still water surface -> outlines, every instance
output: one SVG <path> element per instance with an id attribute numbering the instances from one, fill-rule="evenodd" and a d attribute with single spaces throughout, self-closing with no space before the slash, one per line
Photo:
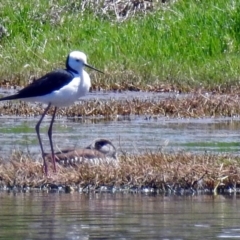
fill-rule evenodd
<path id="1" fill-rule="evenodd" d="M 135 153 L 147 151 L 159 151 L 159 149 L 170 151 L 175 151 L 182 150 L 200 152 L 226 152 L 239 154 L 240 146 L 240 119 L 170 119 L 164 118 L 145 120 L 144 116 L 138 116 L 127 119 L 119 119 L 114 121 L 110 121 L 83 119 L 76 122 L 70 119 L 64 118 L 57 119 L 54 125 L 53 138 L 55 145 L 55 149 L 70 147 L 85 147 L 91 143 L 95 138 L 106 138 L 111 140 L 120 151 Z M 26 153 L 35 154 L 40 154 L 40 150 L 35 131 L 35 125 L 39 118 L 12 118 L 2 117 L 0 120 L 0 152 L 8 155 L 14 150 L 20 150 Z M 47 117 L 42 126 L 42 137 L 44 144 L 44 148 L 49 151 L 49 145 L 48 138 L 46 133 L 50 122 L 50 117 Z"/>
<path id="2" fill-rule="evenodd" d="M 0 192 L 0 238 L 3 239 L 224 239 L 236 239 L 240 238 L 240 199 L 238 195 L 218 196 L 166 196 L 160 195 L 126 194 L 122 193 L 112 194 L 103 193 L 95 194 L 87 194 L 75 193 L 71 194 L 59 193 L 12 193 Z"/>

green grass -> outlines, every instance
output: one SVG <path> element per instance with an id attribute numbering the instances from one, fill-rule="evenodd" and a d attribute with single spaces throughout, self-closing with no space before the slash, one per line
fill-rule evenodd
<path id="1" fill-rule="evenodd" d="M 233 84 L 239 82 L 240 70 L 240 58 L 239 54 L 240 44 L 240 2 L 236 0 L 229 1 L 223 0 L 202 1 L 190 0 L 184 1 L 180 0 L 175 3 L 155 5 L 154 10 L 136 14 L 123 21 L 117 21 L 114 11 L 107 11 L 105 15 L 101 10 L 102 4 L 81 10 L 81 1 L 66 0 L 56 1 L 26 1 L 22 0 L 16 1 L 7 0 L 0 3 L 0 24 L 7 29 L 8 35 L 3 35 L 0 39 L 0 79 L 21 80 L 25 85 L 31 76 L 37 77 L 46 72 L 57 67 L 63 67 L 66 56 L 69 51 L 77 49 L 85 52 L 89 58 L 89 63 L 106 72 L 104 76 L 97 75 L 92 77 L 93 81 L 99 81 L 100 83 L 127 82 L 139 83 L 143 85 L 167 82 L 196 87 L 203 85 L 211 87 L 224 83 Z"/>

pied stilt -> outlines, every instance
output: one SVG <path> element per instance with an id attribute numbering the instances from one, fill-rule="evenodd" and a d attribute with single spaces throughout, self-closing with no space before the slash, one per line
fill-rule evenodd
<path id="1" fill-rule="evenodd" d="M 42 154 L 44 166 L 44 170 L 46 175 L 48 174 L 48 170 L 47 163 L 45 159 L 45 155 L 39 131 L 40 126 L 43 119 L 50 107 L 54 105 L 54 110 L 53 114 L 48 131 L 52 157 L 52 161 L 54 168 L 55 173 L 56 170 L 55 158 L 52 139 L 52 128 L 57 109 L 57 108 L 67 106 L 73 104 L 77 100 L 88 92 L 91 85 L 90 77 L 86 71 L 83 70 L 84 66 L 88 67 L 99 72 L 103 73 L 103 72 L 87 64 L 87 59 L 86 55 L 82 52 L 78 51 L 72 51 L 68 56 L 66 60 L 66 69 L 61 69 L 54 71 L 48 73 L 42 77 L 34 81 L 29 85 L 19 91 L 17 94 L 1 98 L 0 97 L 0 101 L 20 99 L 25 101 L 34 102 L 40 102 L 48 105 L 47 106 L 42 115 L 35 128 L 40 146 Z"/>

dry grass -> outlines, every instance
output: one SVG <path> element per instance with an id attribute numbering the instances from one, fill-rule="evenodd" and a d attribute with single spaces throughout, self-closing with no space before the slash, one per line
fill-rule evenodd
<path id="1" fill-rule="evenodd" d="M 149 190 L 153 192 L 163 192 L 182 193 L 188 191 L 197 191 L 197 192 L 229 190 L 233 191 L 239 189 L 240 179 L 240 161 L 239 157 L 224 155 L 213 155 L 209 154 L 199 155 L 184 152 L 172 153 L 149 153 L 137 156 L 135 155 L 121 156 L 119 166 L 107 165 L 102 164 L 96 165 L 83 164 L 76 167 L 64 167 L 58 164 L 58 171 L 55 175 L 50 168 L 50 173 L 47 178 L 42 172 L 42 164 L 35 162 L 29 157 L 20 155 L 14 155 L 10 161 L 0 161 L 0 187 L 3 189 L 11 189 L 16 187 L 18 189 L 31 188 L 50 189 L 54 188 L 56 189 L 60 186 L 67 191 L 72 190 L 88 190 L 96 191 L 100 189 L 104 186 L 112 190 L 139 191 L 147 188 Z"/>
<path id="2" fill-rule="evenodd" d="M 138 98 L 126 100 L 116 100 L 112 99 L 107 101 L 95 100 L 81 102 L 68 108 L 61 108 L 58 112 L 58 117 L 64 116 L 77 118 L 85 116 L 92 117 L 99 117 L 114 118 L 118 116 L 143 115 L 155 118 L 165 116 L 173 118 L 185 117 L 189 118 L 212 117 L 232 117 L 240 115 L 240 105 L 239 107 L 240 100 L 238 94 L 230 94 L 226 95 L 222 94 L 205 94 L 197 93 L 183 96 L 170 97 L 163 100 L 153 99 L 142 99 Z M 31 116 L 39 116 L 43 111 L 43 106 L 40 104 L 30 104 L 23 102 L 14 101 L 10 102 L 4 102 L 0 107 L 0 111 L 2 115 Z"/>

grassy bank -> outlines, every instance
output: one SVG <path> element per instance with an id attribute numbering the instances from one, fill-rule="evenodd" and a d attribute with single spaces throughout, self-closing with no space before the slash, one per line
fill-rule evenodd
<path id="1" fill-rule="evenodd" d="M 93 4 L 89 1 L 25 1 L 21 0 L 17 2 L 6 0 L 0 4 L 0 14 L 1 24 L 0 43 L 1 52 L 0 65 L 0 79 L 14 81 L 25 85 L 31 79 L 40 75 L 53 68 L 64 66 L 65 58 L 69 51 L 76 49 L 86 52 L 89 58 L 89 63 L 107 72 L 104 76 L 92 76 L 93 82 L 99 85 L 117 83 L 121 84 L 128 82 L 143 86 L 165 83 L 172 83 L 185 88 L 197 87 L 201 86 L 214 87 L 218 84 L 233 84 L 238 82 L 240 73 L 239 67 L 240 63 L 239 51 L 240 41 L 240 4 L 238 0 L 228 1 L 221 0 L 205 1 L 196 1 L 192 0 L 168 2 L 164 4 L 154 2 L 147 7 L 140 4 L 135 6 L 128 0 L 117 5 L 113 5 L 107 1 L 101 1 L 97 4 Z"/>

